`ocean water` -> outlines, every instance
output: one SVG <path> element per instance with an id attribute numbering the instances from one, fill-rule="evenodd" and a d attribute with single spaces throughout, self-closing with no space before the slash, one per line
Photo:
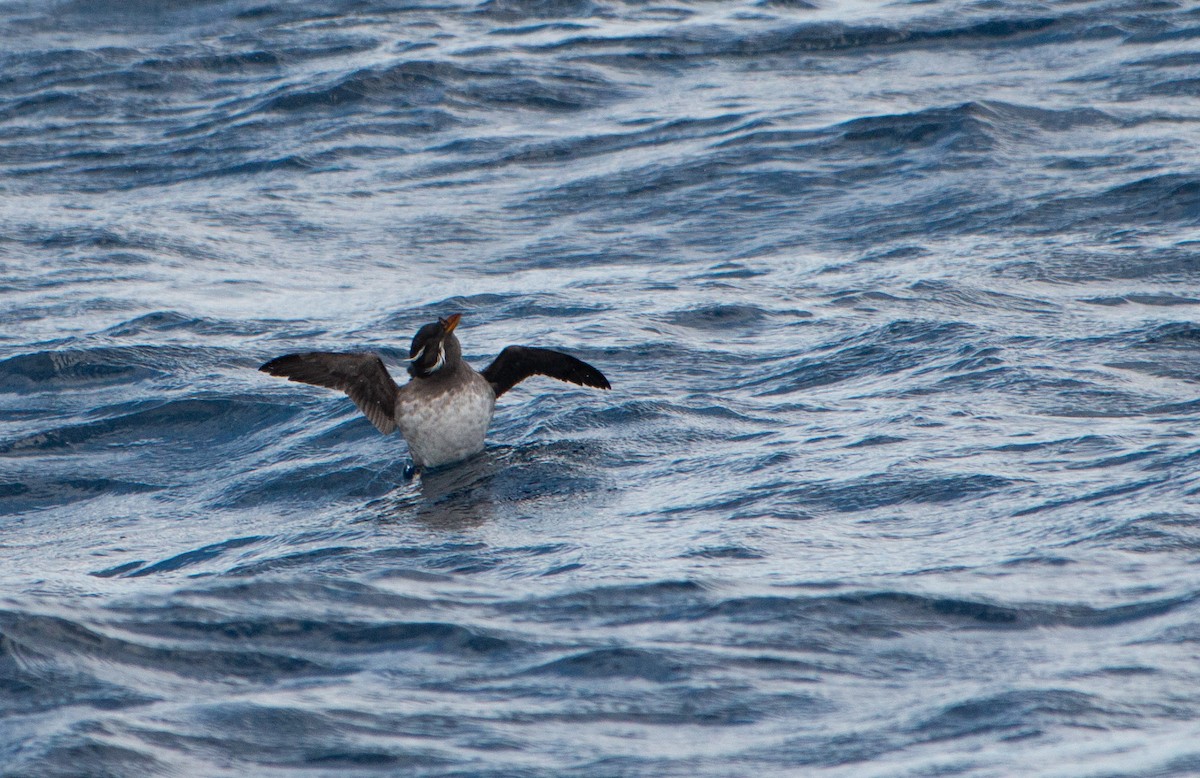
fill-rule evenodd
<path id="1" fill-rule="evenodd" d="M 1195 3 L 1121 0 L 866 3 L 808 0 L 340 0 L 17 0 L 0 6 L 0 776 L 1189 776 L 1200 772 L 1200 12 Z M 598 366 L 615 385 L 608 393 L 532 379 L 502 398 L 485 452 L 409 481 L 404 441 L 380 436 L 342 395 L 261 375 L 258 364 L 288 351 L 374 349 L 395 364 L 419 325 L 455 311 L 466 356 L 479 368 L 508 343 L 562 348 Z"/>

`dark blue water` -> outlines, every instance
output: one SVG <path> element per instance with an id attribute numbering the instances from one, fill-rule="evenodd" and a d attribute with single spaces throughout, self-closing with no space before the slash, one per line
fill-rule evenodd
<path id="1" fill-rule="evenodd" d="M 488 0 L 483 3 L 85 0 L 0 3 L 0 775 L 9 776 L 1005 776 L 1186 776 L 1200 772 L 1200 10 L 1186 2 L 628 2 L 601 0 Z M 403 441 L 380 436 L 342 396 L 258 374 L 261 361 L 295 349 L 376 349 L 394 361 L 419 325 L 458 310 L 466 355 L 480 368 L 510 342 L 565 349 L 600 367 L 614 382 L 611 394 L 531 380 L 504 397 L 484 454 L 409 482 Z"/>

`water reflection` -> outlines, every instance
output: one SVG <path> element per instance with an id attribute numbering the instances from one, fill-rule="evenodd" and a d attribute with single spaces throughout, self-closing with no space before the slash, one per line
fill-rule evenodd
<path id="1" fill-rule="evenodd" d="M 593 475 L 592 461 L 601 454 L 598 445 L 556 442 L 543 445 L 493 446 L 464 462 L 420 472 L 388 494 L 368 504 L 365 511 L 368 521 L 407 522 L 414 520 L 432 529 L 452 531 L 482 525 L 501 514 L 520 513 L 522 506 L 543 506 L 546 502 L 566 498 L 593 500 L 608 492 L 601 480 Z"/>

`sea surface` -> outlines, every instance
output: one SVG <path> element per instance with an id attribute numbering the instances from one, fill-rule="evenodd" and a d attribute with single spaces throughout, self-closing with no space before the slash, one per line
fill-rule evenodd
<path id="1" fill-rule="evenodd" d="M 0 774 L 5 778 L 183 776 L 457 776 L 553 778 L 712 776 L 1198 776 L 1200 763 L 1200 7 L 1190 2 L 716 0 L 0 0 Z M 480 369 L 508 343 L 563 349 L 601 368 L 615 387 L 607 393 L 534 378 L 502 398 L 483 454 L 409 479 L 403 439 L 380 436 L 343 395 L 259 374 L 262 361 L 296 350 L 378 350 L 398 376 L 418 326 L 457 311 L 466 357 Z"/>

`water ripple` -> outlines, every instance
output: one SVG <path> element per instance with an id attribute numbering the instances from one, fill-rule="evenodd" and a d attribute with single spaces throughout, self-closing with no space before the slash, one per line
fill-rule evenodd
<path id="1" fill-rule="evenodd" d="M 1065 762 L 1082 775 L 1192 774 L 1197 763 L 1196 462 L 1199 178 L 1194 174 L 1195 14 L 1182 4 L 1145 2 L 832 4 L 797 0 L 646 4 L 586 0 L 284 3 L 14 2 L 0 49 L 0 331 L 0 773 L 7 775 L 271 775 L 692 776 L 819 771 L 835 775 L 1033 775 Z M 344 396 L 260 374 L 263 360 L 299 350 L 376 350 L 398 377 L 418 326 L 457 310 L 466 358 L 480 368 L 509 343 L 559 348 L 597 365 L 613 380 L 608 393 L 532 378 L 501 398 L 484 453 L 458 465 L 409 477 L 403 440 L 379 435 Z"/>

